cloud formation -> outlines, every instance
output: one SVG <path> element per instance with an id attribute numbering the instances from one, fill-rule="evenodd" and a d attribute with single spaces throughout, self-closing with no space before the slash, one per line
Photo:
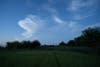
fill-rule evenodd
<path id="1" fill-rule="evenodd" d="M 69 5 L 67 9 L 68 10 L 73 14 L 73 18 L 76 20 L 81 20 L 89 17 L 93 15 L 94 15 L 95 12 L 97 8 L 97 5 L 96 5 L 98 1 L 99 0 L 85 0 L 87 1 L 83 0 L 72 0 Z"/>
<path id="2" fill-rule="evenodd" d="M 57 36 L 60 36 L 59 39 L 61 38 L 62 40 L 63 38 L 67 39 L 63 36 L 60 35 L 67 35 L 65 34 L 70 35 L 70 33 L 72 37 L 73 37 L 80 34 L 81 33 L 81 29 L 82 31 L 83 29 L 88 26 L 86 26 L 82 25 L 79 21 L 76 20 L 82 20 L 84 19 L 92 16 L 96 10 L 94 5 L 96 4 L 94 3 L 97 3 L 92 0 L 85 0 L 87 1 L 79 0 L 71 0 L 70 5 L 69 3 L 69 7 L 67 3 L 68 9 L 66 10 L 70 12 L 70 13 L 69 13 L 67 17 L 66 17 L 65 13 L 63 17 L 62 18 L 63 11 L 62 13 L 63 9 L 62 10 L 56 6 L 52 5 L 54 4 L 53 1 L 54 0 L 48 0 L 49 3 L 43 3 L 41 6 L 41 8 L 39 8 L 41 11 L 41 13 L 45 13 L 49 15 L 47 17 L 43 17 L 42 20 L 38 17 L 41 17 L 41 14 L 40 16 L 36 16 L 32 15 L 27 17 L 24 19 L 19 21 L 19 23 L 20 27 L 24 29 L 25 31 L 25 32 L 21 34 L 27 38 L 29 38 L 33 35 L 34 35 L 38 38 L 42 40 L 42 39 L 44 40 L 46 39 L 55 40 L 53 39 L 58 40 Z M 71 15 L 69 14 L 71 13 L 72 17 L 71 16 L 71 20 L 65 20 L 65 16 L 66 18 Z M 46 22 L 41 23 L 41 21 L 44 19 Z M 44 26 L 40 27 L 42 23 L 42 25 Z M 63 8 L 66 9 L 66 7 Z"/>
<path id="3" fill-rule="evenodd" d="M 35 33 L 38 29 L 39 24 L 40 20 L 37 16 L 29 15 L 31 16 L 29 16 L 24 19 L 19 21 L 18 23 L 21 28 L 25 30 L 26 31 L 21 34 L 27 38 L 31 37 L 33 33 Z"/>

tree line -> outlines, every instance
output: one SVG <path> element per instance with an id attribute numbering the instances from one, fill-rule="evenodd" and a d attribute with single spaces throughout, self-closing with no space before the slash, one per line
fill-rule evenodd
<path id="1" fill-rule="evenodd" d="M 35 41 L 23 41 L 21 42 L 17 41 L 11 42 L 7 42 L 7 44 L 6 48 L 9 49 L 29 49 L 38 48 L 42 45 L 41 44 L 38 40 L 33 40 Z"/>
<path id="2" fill-rule="evenodd" d="M 84 30 L 83 30 L 81 35 L 77 37 L 72 40 L 70 40 L 67 42 L 63 42 L 63 41 L 58 44 L 58 46 L 67 46 L 68 47 L 69 46 L 74 47 L 72 46 L 77 47 L 87 47 L 100 48 L 100 27 L 96 27 L 92 28 L 90 27 L 88 28 Z M 48 45 L 41 45 L 41 43 L 37 40 L 33 40 L 35 41 L 23 41 L 21 42 L 17 41 L 11 42 L 7 42 L 7 46 L 4 48 L 11 49 L 31 49 L 43 47 L 45 48 L 46 46 L 46 48 L 49 47 L 55 47 L 55 45 L 50 45 L 52 46 Z M 3 48 L 1 47 L 0 47 L 1 50 Z"/>
<path id="3" fill-rule="evenodd" d="M 87 47 L 100 48 L 100 27 L 96 27 L 92 28 L 90 27 L 88 28 L 84 30 L 83 30 L 81 35 L 77 37 L 72 40 L 70 40 L 66 43 L 62 41 L 59 45 L 62 46 L 62 45 L 65 46 L 74 46 L 78 47 L 76 46 L 81 47 Z"/>

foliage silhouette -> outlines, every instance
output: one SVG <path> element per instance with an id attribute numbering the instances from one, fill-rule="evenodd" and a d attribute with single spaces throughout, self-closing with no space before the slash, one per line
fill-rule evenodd
<path id="1" fill-rule="evenodd" d="M 76 38 L 73 39 L 75 40 L 71 40 L 66 44 L 69 46 L 80 46 L 91 47 L 95 48 L 96 47 L 100 47 L 100 28 L 99 27 L 89 28 L 91 27 L 88 28 L 83 31 L 82 30 L 82 35 Z"/>
<path id="2" fill-rule="evenodd" d="M 33 48 L 37 48 L 41 46 L 41 43 L 37 40 L 33 40 L 35 41 L 31 42 L 31 50 Z"/>
<path id="3" fill-rule="evenodd" d="M 75 48 L 77 49 L 71 47 L 85 47 L 90 48 L 94 51 L 100 54 L 100 27 L 97 27 L 91 28 L 90 27 L 88 28 L 84 30 L 83 30 L 81 35 L 77 37 L 72 40 L 68 41 L 67 43 L 63 42 L 63 41 L 58 44 L 57 46 L 53 45 L 41 45 L 41 44 L 38 40 L 30 41 L 23 41 L 21 42 L 17 41 L 11 42 L 7 42 L 7 44 L 6 48 L 9 49 L 33 49 L 41 47 L 41 50 L 43 47 L 43 49 L 47 48 L 45 49 L 64 49 L 65 51 L 66 47 L 66 46 L 70 48 L 70 50 L 74 50 L 82 52 L 83 51 L 84 52 L 85 51 L 86 52 L 90 50 L 91 49 L 81 49 Z"/>
<path id="4" fill-rule="evenodd" d="M 66 46 L 66 43 L 62 41 L 62 42 L 59 43 L 59 46 Z"/>
<path id="5" fill-rule="evenodd" d="M 20 42 L 16 41 L 12 42 L 7 42 L 7 44 L 6 48 L 11 49 L 30 49 L 37 48 L 41 46 L 41 43 L 37 40 L 36 40 L 32 42 L 30 41 L 24 41 Z"/>

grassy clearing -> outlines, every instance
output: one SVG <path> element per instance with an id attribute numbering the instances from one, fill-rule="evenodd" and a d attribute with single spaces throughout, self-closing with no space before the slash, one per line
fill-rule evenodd
<path id="1" fill-rule="evenodd" d="M 43 50 L 34 50 L 30 51 L 28 50 L 26 51 L 0 51 L 0 67 L 100 67 L 100 62 L 99 62 L 100 60 L 100 56 L 95 55 L 91 54 L 86 54 L 77 52 L 65 51 L 58 51 L 54 50 L 50 51 L 49 49 L 49 51 L 45 50 L 47 51 Z"/>

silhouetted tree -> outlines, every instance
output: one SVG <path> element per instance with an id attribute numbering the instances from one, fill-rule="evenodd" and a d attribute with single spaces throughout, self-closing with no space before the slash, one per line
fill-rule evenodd
<path id="1" fill-rule="evenodd" d="M 70 40 L 69 42 L 68 40 L 67 46 L 76 46 L 75 41 L 74 40 Z"/>
<path id="2" fill-rule="evenodd" d="M 87 46 L 85 40 L 83 36 L 80 36 L 74 39 L 75 46 Z"/>
<path id="3" fill-rule="evenodd" d="M 62 41 L 62 42 L 59 43 L 59 46 L 66 46 L 66 43 Z"/>
<path id="4" fill-rule="evenodd" d="M 74 39 L 75 40 L 71 40 L 66 44 L 69 46 L 79 46 L 92 47 L 100 47 L 100 28 L 98 27 L 94 27 L 96 28 L 88 28 L 83 31 L 82 30 L 82 35 Z"/>
<path id="5" fill-rule="evenodd" d="M 6 48 L 11 49 L 15 49 L 19 48 L 20 42 L 16 41 L 12 42 L 7 42 L 7 44 Z"/>
<path id="6" fill-rule="evenodd" d="M 82 33 L 84 34 L 82 34 L 84 38 L 85 41 L 89 47 L 93 47 L 100 46 L 99 43 L 100 45 L 100 28 L 98 27 L 94 27 L 96 28 L 91 28 L 85 29 Z"/>
<path id="7" fill-rule="evenodd" d="M 22 41 L 21 44 L 21 46 L 19 47 L 24 48 L 31 48 L 31 42 L 29 41 Z"/>
<path id="8" fill-rule="evenodd" d="M 5 49 L 5 47 L 1 46 L 0 45 L 0 50 Z"/>
<path id="9" fill-rule="evenodd" d="M 36 40 L 32 42 L 28 41 L 24 41 L 20 42 L 16 41 L 12 42 L 7 42 L 7 44 L 6 48 L 11 49 L 30 49 L 37 48 L 41 46 L 41 43 L 37 40 Z"/>
<path id="10" fill-rule="evenodd" d="M 13 44 L 11 42 L 7 42 L 7 44 L 6 48 L 8 49 L 12 49 L 13 48 Z"/>
<path id="11" fill-rule="evenodd" d="M 37 48 L 41 46 L 41 44 L 38 40 L 34 40 L 31 44 L 31 50 L 33 48 Z"/>

